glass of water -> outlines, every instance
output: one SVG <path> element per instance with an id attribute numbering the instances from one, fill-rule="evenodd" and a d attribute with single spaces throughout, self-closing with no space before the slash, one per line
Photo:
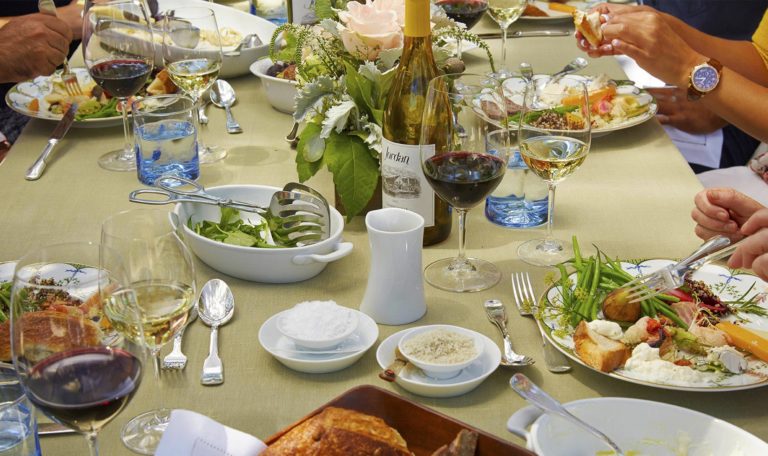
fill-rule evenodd
<path id="1" fill-rule="evenodd" d="M 35 411 L 25 394 L 19 382 L 16 372 L 11 364 L 0 363 L 0 456 L 37 456 L 41 455 L 36 429 Z"/>
<path id="2" fill-rule="evenodd" d="M 171 175 L 194 180 L 199 177 L 200 168 L 198 151 L 197 134 L 194 119 L 195 102 L 189 97 L 177 94 L 147 97 L 134 102 L 133 107 L 134 135 L 135 135 L 138 178 L 143 184 L 152 185 L 161 176 Z"/>

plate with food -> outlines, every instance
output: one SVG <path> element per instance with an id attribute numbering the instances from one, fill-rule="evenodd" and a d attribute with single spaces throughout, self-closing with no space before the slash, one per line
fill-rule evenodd
<path id="1" fill-rule="evenodd" d="M 671 259 L 653 259 L 641 261 L 617 261 L 600 252 L 595 256 L 582 259 L 578 253 L 568 265 L 560 265 L 561 276 L 546 292 L 539 307 L 537 320 L 547 336 L 560 351 L 581 364 L 620 380 L 665 389 L 707 392 L 731 391 L 755 388 L 768 384 L 768 302 L 766 298 L 768 284 L 754 275 L 711 264 L 704 266 L 690 276 L 682 287 L 652 299 L 636 303 L 627 303 L 624 290 L 614 291 L 637 276 L 644 275 L 674 263 Z M 574 272 L 568 273 L 566 267 L 572 267 Z"/>
<path id="2" fill-rule="evenodd" d="M 99 87 L 84 68 L 75 68 L 71 71 L 76 75 L 83 94 L 76 96 L 71 96 L 67 93 L 60 73 L 49 76 L 41 76 L 34 79 L 16 84 L 8 91 L 5 98 L 8 106 L 15 111 L 32 118 L 59 121 L 72 103 L 78 102 L 78 109 L 73 126 L 84 128 L 110 127 L 122 124 L 121 107 L 116 98 L 112 97 Z M 175 93 L 177 89 L 165 70 L 160 70 L 139 93 L 139 95 L 155 95 Z"/>
<path id="3" fill-rule="evenodd" d="M 583 10 L 588 7 L 587 3 L 583 1 L 541 1 L 537 0 L 528 3 L 525 10 L 519 20 L 526 21 L 533 21 L 556 22 L 572 20 L 572 15 L 575 10 Z"/>

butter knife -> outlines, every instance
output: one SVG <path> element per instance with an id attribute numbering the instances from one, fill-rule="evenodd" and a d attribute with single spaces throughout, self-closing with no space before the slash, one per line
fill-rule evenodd
<path id="1" fill-rule="evenodd" d="M 572 34 L 572 32 L 567 30 L 544 30 L 522 31 L 518 30 L 508 34 L 508 38 L 540 37 L 555 37 L 568 36 Z M 481 33 L 476 36 L 482 39 L 501 39 L 502 35 L 498 31 L 493 33 Z"/>
<path id="2" fill-rule="evenodd" d="M 41 154 L 36 161 L 27 171 L 25 178 L 28 180 L 36 180 L 40 178 L 46 167 L 47 161 L 52 153 L 54 148 L 67 132 L 74 121 L 78 106 L 78 103 L 73 103 L 59 122 L 56 127 Z"/>

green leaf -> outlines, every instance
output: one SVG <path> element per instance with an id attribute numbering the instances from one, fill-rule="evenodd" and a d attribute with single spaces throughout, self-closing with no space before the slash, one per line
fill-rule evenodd
<path id="1" fill-rule="evenodd" d="M 347 98 L 330 107 L 326 112 L 322 124 L 322 131 L 320 137 L 326 139 L 329 135 L 331 130 L 335 130 L 337 133 L 341 133 L 347 125 L 348 119 L 351 113 L 355 111 L 357 107 L 356 103 L 352 100 Z"/>
<path id="2" fill-rule="evenodd" d="M 336 14 L 333 10 L 332 0 L 315 0 L 315 15 L 318 20 L 329 19 L 335 18 Z"/>
<path id="3" fill-rule="evenodd" d="M 304 182 L 316 174 L 322 166 L 324 162 L 323 157 L 315 161 L 310 162 L 306 160 L 305 156 L 312 154 L 309 149 L 315 139 L 320 137 L 321 126 L 314 123 L 308 123 L 299 135 L 299 142 L 297 146 L 297 151 L 296 162 L 298 175 L 300 182 Z"/>
<path id="4" fill-rule="evenodd" d="M 359 214 L 371 199 L 379 181 L 379 165 L 376 159 L 372 157 L 365 143 L 358 136 L 342 134 L 332 132 L 326 143 L 326 148 L 324 159 L 333 175 L 334 185 L 346 210 L 347 220 L 350 221 L 355 215 Z"/>
<path id="5" fill-rule="evenodd" d="M 356 68 L 345 62 L 346 75 L 345 79 L 348 92 L 362 113 L 367 114 L 373 118 L 373 110 L 377 108 L 373 98 L 374 90 L 374 83 L 370 80 L 360 74 Z"/>
<path id="6" fill-rule="evenodd" d="M 304 121 L 306 116 L 313 115 L 315 110 L 321 106 L 323 101 L 326 97 L 334 94 L 334 82 L 332 78 L 328 76 L 320 76 L 311 82 L 307 83 L 299 91 L 296 98 L 296 109 L 294 115 L 294 120 L 298 122 Z"/>
<path id="7" fill-rule="evenodd" d="M 242 246 L 248 247 L 253 246 L 257 243 L 257 238 L 254 237 L 241 231 L 234 231 L 229 233 L 223 242 L 227 244 Z"/>
<path id="8" fill-rule="evenodd" d="M 221 214 L 220 225 L 228 225 L 240 220 L 239 211 L 233 208 L 229 207 L 221 207 Z"/>

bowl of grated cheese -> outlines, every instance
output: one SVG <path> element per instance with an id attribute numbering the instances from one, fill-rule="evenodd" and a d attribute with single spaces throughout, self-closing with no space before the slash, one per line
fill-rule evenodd
<path id="1" fill-rule="evenodd" d="M 311 350 L 323 350 L 330 349 L 338 345 L 352 334 L 358 326 L 358 315 L 351 309 L 338 305 L 333 301 L 306 301 L 298 304 L 288 311 L 283 313 L 277 321 L 277 329 L 285 336 L 293 340 L 296 345 Z"/>
<path id="2" fill-rule="evenodd" d="M 427 376 L 438 379 L 446 379 L 454 377 L 480 357 L 483 351 L 484 344 L 478 333 L 460 327 L 448 325 L 431 325 L 413 328 L 407 332 L 398 343 L 399 350 L 408 361 L 423 371 Z"/>

